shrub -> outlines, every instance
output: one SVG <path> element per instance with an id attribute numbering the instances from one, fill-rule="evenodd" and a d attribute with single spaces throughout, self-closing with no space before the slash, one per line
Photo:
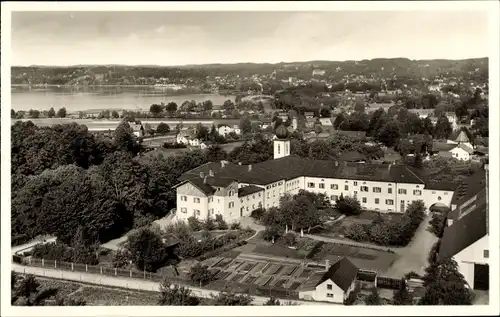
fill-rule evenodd
<path id="1" fill-rule="evenodd" d="M 338 200 L 335 205 L 335 210 L 342 214 L 347 215 L 357 215 L 361 214 L 362 210 L 360 202 L 354 197 L 345 197 L 341 196 Z"/>
<path id="2" fill-rule="evenodd" d="M 202 228 L 209 231 L 215 230 L 217 227 L 216 223 L 213 218 L 209 217 L 207 217 L 207 218 L 202 224 Z"/>
<path id="3" fill-rule="evenodd" d="M 202 224 L 199 220 L 199 219 L 193 216 L 192 216 L 188 218 L 188 224 L 192 231 L 197 231 L 201 230 L 202 226 Z"/>
<path id="4" fill-rule="evenodd" d="M 13 262 L 19 264 L 23 263 L 22 262 L 22 257 L 17 255 L 13 255 Z"/>
<path id="5" fill-rule="evenodd" d="M 251 212 L 251 217 L 256 220 L 260 220 L 265 212 L 265 209 L 261 208 L 257 208 Z"/>
<path id="6" fill-rule="evenodd" d="M 369 239 L 369 236 L 365 227 L 361 224 L 352 224 L 346 231 L 345 235 L 346 237 L 355 241 L 365 241 Z"/>
<path id="7" fill-rule="evenodd" d="M 292 232 L 288 232 L 280 238 L 280 242 L 287 246 L 295 246 L 297 243 L 297 239 L 296 234 Z"/>
<path id="8" fill-rule="evenodd" d="M 130 263 L 132 259 L 132 257 L 130 253 L 127 249 L 118 249 L 114 255 L 112 261 L 112 266 L 115 268 L 122 268 L 127 267 Z"/>
<path id="9" fill-rule="evenodd" d="M 280 232 L 278 228 L 274 226 L 273 226 L 265 229 L 263 233 L 263 239 L 267 241 L 271 241 L 280 237 Z"/>
<path id="10" fill-rule="evenodd" d="M 61 243 L 57 243 L 51 242 L 52 243 L 39 244 L 35 246 L 32 250 L 33 254 L 33 257 L 38 258 L 42 258 L 48 260 L 55 260 L 67 262 L 72 262 L 73 258 L 73 250 L 65 244 Z"/>
<path id="11" fill-rule="evenodd" d="M 216 215 L 216 216 L 215 220 L 217 224 L 217 228 L 220 230 L 227 230 L 228 228 L 228 226 L 226 222 L 223 218 L 222 215 Z"/>
<path id="12" fill-rule="evenodd" d="M 449 213 L 445 212 L 436 212 L 434 213 L 433 213 L 431 221 L 429 223 L 428 231 L 429 231 L 435 235 L 439 238 L 441 238 L 444 232 L 444 230 L 446 226 L 447 214 Z"/>
<path id="13" fill-rule="evenodd" d="M 230 227 L 231 230 L 237 230 L 241 229 L 241 224 L 237 222 L 233 223 L 232 223 Z"/>

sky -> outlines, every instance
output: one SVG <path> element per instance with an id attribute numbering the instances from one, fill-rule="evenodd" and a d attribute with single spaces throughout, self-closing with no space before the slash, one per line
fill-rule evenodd
<path id="1" fill-rule="evenodd" d="M 253 62 L 258 63 L 273 63 L 318 60 L 330 60 L 335 61 L 401 57 L 413 59 L 454 59 L 486 57 L 489 51 L 488 16 L 486 12 L 434 12 L 339 12 L 130 12 L 12 12 L 12 65 L 55 65 L 60 66 L 86 64 L 165 65 Z"/>

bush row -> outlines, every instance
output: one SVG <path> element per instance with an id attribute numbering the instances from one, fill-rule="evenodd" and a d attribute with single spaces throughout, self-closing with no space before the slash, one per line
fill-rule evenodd
<path id="1" fill-rule="evenodd" d="M 325 243 L 324 241 L 318 241 L 312 249 L 310 250 L 306 256 L 307 259 L 312 259 L 321 249 Z"/>
<path id="2" fill-rule="evenodd" d="M 197 258 L 198 261 L 203 261 L 209 258 L 217 256 L 225 252 L 229 251 L 233 249 L 247 244 L 247 240 L 245 240 L 237 242 L 219 248 L 213 251 L 208 252 L 202 255 Z"/>

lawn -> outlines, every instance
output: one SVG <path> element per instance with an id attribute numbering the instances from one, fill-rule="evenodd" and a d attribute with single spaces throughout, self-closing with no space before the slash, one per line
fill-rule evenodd
<path id="1" fill-rule="evenodd" d="M 383 271 L 390 267 L 394 261 L 399 257 L 396 254 L 388 252 L 353 246 L 342 244 L 325 243 L 320 250 L 312 259 L 317 262 L 322 262 L 327 259 L 332 263 L 336 262 L 339 259 L 344 256 L 348 257 L 355 265 L 362 269 L 368 269 L 380 271 Z"/>
<path id="2" fill-rule="evenodd" d="M 252 253 L 255 253 L 280 257 L 298 259 L 304 259 L 311 249 L 313 248 L 317 241 L 309 238 L 298 238 L 297 243 L 294 249 L 288 247 L 282 244 L 278 243 L 273 244 L 262 240 L 257 246 L 253 248 Z"/>

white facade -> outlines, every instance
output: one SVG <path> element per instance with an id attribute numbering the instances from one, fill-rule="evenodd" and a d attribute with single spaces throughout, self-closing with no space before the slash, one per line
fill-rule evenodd
<path id="1" fill-rule="evenodd" d="M 232 127 L 231 127 L 227 125 L 221 125 L 217 130 L 219 134 L 220 135 L 225 137 L 232 132 L 238 135 L 242 134 L 241 133 L 241 129 L 236 125 Z"/>
<path id="2" fill-rule="evenodd" d="M 273 143 L 274 145 L 274 149 L 273 151 L 274 155 L 274 159 L 285 157 L 290 155 L 290 141 L 288 140 L 279 139 L 275 139 Z"/>
<path id="3" fill-rule="evenodd" d="M 329 302 L 343 304 L 344 300 L 348 298 L 349 294 L 355 289 L 356 281 L 354 280 L 347 291 L 345 292 L 330 279 L 329 279 L 316 286 L 315 290 L 305 291 L 299 291 L 299 299 L 309 300 Z"/>
<path id="4" fill-rule="evenodd" d="M 474 288 L 474 264 L 478 264 L 489 265 L 489 237 L 487 234 L 486 236 L 477 241 L 454 256 L 453 259 L 457 262 L 459 271 L 464 277 L 467 282 L 471 288 Z"/>
<path id="5" fill-rule="evenodd" d="M 455 147 L 455 148 L 449 151 L 450 152 L 452 153 L 452 157 L 458 160 L 467 161 L 468 161 L 471 159 L 471 155 L 465 150 L 460 147 Z"/>

